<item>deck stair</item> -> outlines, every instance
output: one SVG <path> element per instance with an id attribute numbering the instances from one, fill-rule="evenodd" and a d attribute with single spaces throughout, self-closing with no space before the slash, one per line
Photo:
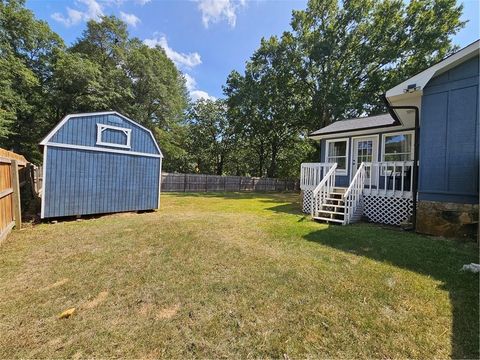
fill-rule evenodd
<path id="1" fill-rule="evenodd" d="M 320 208 L 317 213 L 312 217 L 316 220 L 331 223 L 329 222 L 343 224 L 345 220 L 345 205 L 344 194 L 348 188 L 340 187 L 335 187 L 328 195 L 324 200 L 326 200 L 320 206 Z"/>

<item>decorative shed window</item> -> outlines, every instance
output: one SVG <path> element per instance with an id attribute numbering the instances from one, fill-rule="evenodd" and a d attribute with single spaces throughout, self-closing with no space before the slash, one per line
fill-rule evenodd
<path id="1" fill-rule="evenodd" d="M 403 133 L 387 134 L 383 136 L 383 161 L 406 161 L 413 160 L 413 133 L 409 132 L 410 133 Z"/>
<path id="2" fill-rule="evenodd" d="M 101 124 L 97 123 L 97 140 L 96 144 L 106 146 L 131 149 L 131 129 L 123 128 L 109 125 Z"/>
<path id="3" fill-rule="evenodd" d="M 326 140 L 326 159 L 328 163 L 337 163 L 337 173 L 342 174 L 347 174 L 348 154 L 348 139 L 340 139 L 336 140 Z"/>

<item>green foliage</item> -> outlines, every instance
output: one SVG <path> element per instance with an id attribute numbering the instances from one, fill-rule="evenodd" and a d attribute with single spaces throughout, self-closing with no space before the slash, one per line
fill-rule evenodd
<path id="1" fill-rule="evenodd" d="M 225 102 L 221 100 L 210 100 L 200 99 L 192 105 L 188 115 L 190 121 L 189 136 L 189 149 L 195 168 L 197 172 L 223 175 L 231 159 L 231 151 L 235 143 L 235 130 L 232 125 L 227 116 L 227 108 Z"/>
<path id="2" fill-rule="evenodd" d="M 457 6 L 455 0 L 436 1 L 432 0 L 412 0 L 408 4 L 400 0 L 387 0 L 383 1 L 365 0 L 346 1 L 341 4 L 335 0 L 310 0 L 306 10 L 294 11 L 292 21 L 292 36 L 296 39 L 297 45 L 296 50 L 301 61 L 301 71 L 295 75 L 301 80 L 296 83 L 300 85 L 296 90 L 305 104 L 305 123 L 310 131 L 327 125 L 332 121 L 347 117 L 353 117 L 386 111 L 381 100 L 381 94 L 391 87 L 438 61 L 455 50 L 450 39 L 464 24 L 460 20 L 462 6 Z"/>
<path id="3" fill-rule="evenodd" d="M 39 161 L 38 141 L 49 129 L 54 122 L 51 119 L 48 104 L 48 81 L 52 74 L 54 65 L 58 55 L 64 48 L 63 42 L 59 36 L 51 31 L 46 23 L 35 19 L 31 11 L 24 8 L 24 1 L 16 0 L 7 1 L 1 0 L 0 8 L 0 110 L 0 146 L 23 154 L 33 161 Z"/>
<path id="4" fill-rule="evenodd" d="M 157 137 L 164 151 L 167 170 L 180 169 L 186 155 L 186 133 L 184 114 L 187 106 L 187 93 L 183 76 L 160 47 L 153 49 L 149 48 L 138 39 L 129 37 L 126 24 L 114 17 L 104 17 L 98 22 L 90 21 L 82 35 L 71 48 L 66 49 L 62 41 L 44 22 L 36 20 L 31 12 L 24 7 L 24 1 L 8 1 L 2 0 L 0 5 L 0 145 L 25 155 L 32 161 L 41 162 L 38 143 L 59 120 L 68 113 L 113 110 L 123 113 L 151 129 Z"/>
<path id="5" fill-rule="evenodd" d="M 65 114 L 77 112 L 115 110 L 127 115 L 153 131 L 165 155 L 164 170 L 171 171 L 280 177 L 298 176 L 300 162 L 318 159 L 318 149 L 306 138 L 309 132 L 340 118 L 374 114 L 385 110 L 380 96 L 385 90 L 444 57 L 456 49 L 449 39 L 465 24 L 460 21 L 462 6 L 457 6 L 455 0 L 352 0 L 340 2 L 336 0 L 310 0 L 306 9 L 292 12 L 291 31 L 280 36 L 261 40 L 260 45 L 247 63 L 243 74 L 234 71 L 229 75 L 224 88 L 226 99 L 221 101 L 200 101 L 192 104 L 188 112 L 188 96 L 183 76 L 161 47 L 149 48 L 138 39 L 130 37 L 125 23 L 112 16 L 89 22 L 81 37 L 67 50 L 61 38 L 50 29 L 47 23 L 37 20 L 25 6 L 24 0 L 0 0 L 0 146 L 21 153 L 34 162 L 41 162 L 38 143 Z"/>
<path id="6" fill-rule="evenodd" d="M 449 39 L 465 24 L 460 21 L 462 6 L 457 6 L 455 0 L 413 0 L 407 3 L 401 0 L 355 0 L 340 2 L 336 0 L 310 0 L 306 9 L 293 12 L 290 32 L 285 32 L 281 38 L 274 37 L 263 39 L 247 64 L 243 76 L 234 70 L 229 76 L 224 90 L 229 108 L 229 114 L 248 149 L 242 155 L 251 173 L 260 176 L 298 176 L 299 162 L 314 158 L 317 153 L 305 139 L 308 133 L 339 119 L 379 113 L 386 111 L 380 95 L 389 88 L 438 61 L 456 49 Z"/>

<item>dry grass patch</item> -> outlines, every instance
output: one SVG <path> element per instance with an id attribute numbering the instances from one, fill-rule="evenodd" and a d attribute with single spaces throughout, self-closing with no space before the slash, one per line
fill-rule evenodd
<path id="1" fill-rule="evenodd" d="M 478 275 L 458 272 L 463 264 L 478 261 L 478 248 L 472 244 L 431 238 L 365 224 L 342 227 L 314 223 L 300 213 L 297 194 L 170 194 L 162 196 L 162 210 L 154 213 L 113 215 L 87 220 L 40 225 L 12 234 L 0 249 L 0 358 L 41 357 L 215 358 L 228 357 L 259 358 L 338 357 L 385 358 L 478 357 Z M 68 319 L 58 320 L 58 313 L 76 307 L 76 313 Z"/>

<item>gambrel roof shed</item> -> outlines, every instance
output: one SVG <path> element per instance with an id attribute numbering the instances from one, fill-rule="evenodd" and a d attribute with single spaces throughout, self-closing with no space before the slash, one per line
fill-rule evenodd
<path id="1" fill-rule="evenodd" d="M 44 148 L 42 204 L 42 218 L 156 209 L 159 208 L 162 153 L 151 131 L 116 111 L 67 115 L 40 143 Z"/>

